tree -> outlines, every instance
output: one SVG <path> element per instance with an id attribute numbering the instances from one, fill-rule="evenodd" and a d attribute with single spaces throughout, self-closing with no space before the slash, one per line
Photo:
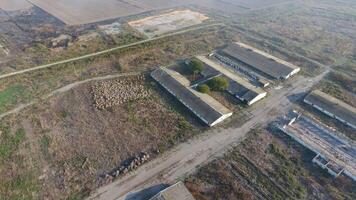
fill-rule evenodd
<path id="1" fill-rule="evenodd" d="M 202 93 L 206 93 L 206 94 L 210 93 L 210 87 L 208 85 L 204 84 L 201 85 L 200 84 L 197 88 L 197 92 L 198 91 Z"/>
<path id="2" fill-rule="evenodd" d="M 229 84 L 228 80 L 222 77 L 216 77 L 212 79 L 207 82 L 207 85 L 212 89 L 210 90 L 217 91 L 222 91 L 227 89 L 229 85 Z"/>
<path id="3" fill-rule="evenodd" d="M 204 64 L 199 60 L 194 58 L 194 59 L 191 60 L 188 65 L 188 69 L 190 73 L 195 75 L 202 72 Z"/>

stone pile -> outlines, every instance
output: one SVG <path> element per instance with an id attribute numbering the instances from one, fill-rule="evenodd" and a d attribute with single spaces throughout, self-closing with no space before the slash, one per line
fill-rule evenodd
<path id="1" fill-rule="evenodd" d="M 93 93 L 95 106 L 99 109 L 105 109 L 130 101 L 139 99 L 144 98 L 149 96 L 149 92 L 144 86 L 144 82 L 145 76 L 136 76 L 134 77 L 99 82 L 91 87 Z"/>
<path id="2" fill-rule="evenodd" d="M 135 169 L 144 163 L 148 161 L 150 157 L 149 154 L 143 152 L 131 159 L 130 160 L 130 161 L 123 164 L 113 170 L 105 175 L 104 177 L 105 181 L 104 181 L 106 184 L 111 181 L 115 179 L 117 177 L 121 175 L 123 175 Z"/>

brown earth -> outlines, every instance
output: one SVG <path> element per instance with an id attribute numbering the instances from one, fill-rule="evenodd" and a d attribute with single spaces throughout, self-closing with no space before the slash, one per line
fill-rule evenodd
<path id="1" fill-rule="evenodd" d="M 132 77 L 122 81 L 142 80 L 136 83 L 145 89 L 140 92 L 151 94 L 145 98 L 135 99 L 100 110 L 96 108 L 91 87 L 97 83 L 85 84 L 66 93 L 55 97 L 25 113 L 26 117 L 18 117 L 26 134 L 28 148 L 22 148 L 28 150 L 17 153 L 29 160 L 25 165 L 29 168 L 36 168 L 34 174 L 42 185 L 39 190 L 40 196 L 50 199 L 63 199 L 69 197 L 79 197 L 99 186 L 101 176 L 120 165 L 125 160 L 142 152 L 148 152 L 154 156 L 158 151 L 166 148 L 178 141 L 187 138 L 192 131 L 192 127 L 179 114 L 168 107 L 166 100 L 159 97 L 157 91 L 148 85 L 149 81 L 138 77 Z M 12 169 L 11 174 L 15 176 L 18 169 Z M 119 93 L 126 92 L 122 89 L 115 92 Z M 106 82 L 114 82 L 118 80 L 110 80 Z M 3 170 L 1 177 L 5 176 Z M 13 178 L 10 174 L 9 181 Z M 127 91 L 131 88 L 123 88 Z"/>

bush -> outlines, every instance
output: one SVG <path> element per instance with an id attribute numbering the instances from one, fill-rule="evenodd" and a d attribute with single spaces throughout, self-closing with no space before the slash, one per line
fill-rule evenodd
<path id="1" fill-rule="evenodd" d="M 198 91 L 202 93 L 206 93 L 206 94 L 210 93 L 210 87 L 208 85 L 204 84 L 201 85 L 200 84 L 197 88 L 197 92 Z"/>
<path id="2" fill-rule="evenodd" d="M 207 84 L 210 88 L 211 90 L 216 91 L 222 91 L 227 89 L 229 85 L 229 84 L 228 80 L 222 77 L 216 77 L 207 82 Z"/>
<path id="3" fill-rule="evenodd" d="M 200 61 L 196 59 L 192 59 L 188 65 L 187 68 L 188 66 L 188 71 L 192 74 L 197 74 L 202 72 L 204 64 Z"/>

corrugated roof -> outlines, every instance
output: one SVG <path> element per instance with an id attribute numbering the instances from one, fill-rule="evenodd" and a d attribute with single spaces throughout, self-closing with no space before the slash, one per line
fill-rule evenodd
<path id="1" fill-rule="evenodd" d="M 195 200 L 195 199 L 182 182 L 179 182 L 169 187 L 162 191 L 158 194 L 151 198 L 150 200 Z"/>
<path id="2" fill-rule="evenodd" d="M 267 57 L 251 49 L 243 47 L 238 43 L 235 43 L 231 44 L 226 48 L 221 51 L 226 55 L 230 57 L 238 60 L 248 65 L 253 68 L 270 76 L 276 79 L 285 78 L 289 76 L 296 68 L 291 67 L 276 61 L 276 60 Z"/>
<path id="3" fill-rule="evenodd" d="M 207 124 L 211 125 L 225 115 L 231 115 L 232 112 L 213 98 L 206 94 L 201 93 L 194 90 L 189 87 L 189 80 L 188 80 L 177 72 L 170 70 L 166 68 L 159 68 L 151 73 L 151 76 L 180 101 L 189 109 Z"/>
<path id="4" fill-rule="evenodd" d="M 226 78 L 231 81 L 230 82 L 229 86 L 227 89 L 228 92 L 239 97 L 239 98 L 243 99 L 248 102 L 252 101 L 258 96 L 261 94 L 266 94 L 266 92 L 260 88 L 258 88 L 254 86 L 249 82 L 223 66 L 203 56 L 197 56 L 197 58 L 201 61 L 206 64 L 207 68 L 212 68 L 212 70 L 207 70 L 210 71 L 216 71 L 222 74 Z"/>
<path id="5" fill-rule="evenodd" d="M 353 107 L 340 100 L 333 97 L 319 90 L 315 90 L 305 97 L 304 101 L 310 102 L 310 103 L 319 107 L 328 112 L 333 114 L 338 117 L 346 121 L 354 126 L 356 126 L 356 108 Z"/>

